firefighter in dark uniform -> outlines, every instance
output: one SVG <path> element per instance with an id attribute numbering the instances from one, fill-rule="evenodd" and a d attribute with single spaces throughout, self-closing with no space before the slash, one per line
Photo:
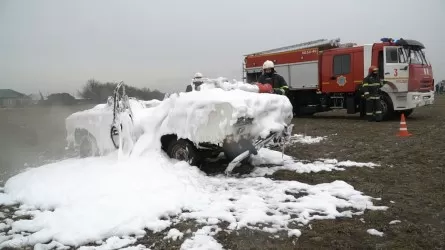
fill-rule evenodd
<path id="1" fill-rule="evenodd" d="M 204 82 L 203 79 L 203 75 L 201 73 L 197 72 L 194 76 L 193 81 L 192 79 L 192 84 L 187 85 L 186 90 L 186 92 L 191 92 L 192 90 L 199 91 L 200 89 L 200 85 Z"/>
<path id="2" fill-rule="evenodd" d="M 364 95 L 363 95 L 366 100 L 366 114 L 368 118 L 368 121 L 375 121 L 380 122 L 383 118 L 380 92 L 380 88 L 382 87 L 382 83 L 381 83 L 377 67 L 371 66 L 369 69 L 369 75 L 364 78 L 363 83 L 363 89 Z"/>
<path id="3" fill-rule="evenodd" d="M 258 79 L 258 83 L 265 84 L 270 84 L 272 87 L 272 92 L 275 94 L 286 95 L 288 90 L 288 85 L 285 80 L 281 75 L 277 74 L 275 70 L 274 69 L 274 64 L 272 61 L 268 60 L 263 63 L 263 73 Z"/>

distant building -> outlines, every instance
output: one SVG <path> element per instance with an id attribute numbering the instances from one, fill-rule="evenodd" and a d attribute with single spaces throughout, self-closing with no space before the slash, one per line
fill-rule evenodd
<path id="1" fill-rule="evenodd" d="M 0 89 L 0 107 L 5 108 L 23 107 L 24 106 L 30 104 L 31 100 L 31 98 L 30 97 L 26 95 L 10 89 Z"/>

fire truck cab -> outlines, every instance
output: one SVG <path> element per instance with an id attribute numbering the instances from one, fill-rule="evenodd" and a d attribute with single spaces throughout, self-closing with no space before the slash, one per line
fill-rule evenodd
<path id="1" fill-rule="evenodd" d="M 289 85 L 288 97 L 293 105 L 295 115 L 306 115 L 336 109 L 346 109 L 348 114 L 360 113 L 364 117 L 366 103 L 362 97 L 361 88 L 363 78 L 367 76 L 369 66 L 374 65 L 379 67 L 380 77 L 384 84 L 381 90 L 381 97 L 384 119 L 388 119 L 397 114 L 404 113 L 408 116 L 416 108 L 434 103 L 434 82 L 432 68 L 424 53 L 424 45 L 418 41 L 401 39 L 396 41 L 390 38 L 382 38 L 380 42 L 358 46 L 352 43 L 340 44 L 340 38 L 329 40 L 323 39 L 301 44 L 256 53 L 245 56 L 244 69 L 244 78 L 249 83 L 255 82 L 261 74 L 261 65 L 266 59 L 274 62 L 277 73 L 283 76 Z"/>

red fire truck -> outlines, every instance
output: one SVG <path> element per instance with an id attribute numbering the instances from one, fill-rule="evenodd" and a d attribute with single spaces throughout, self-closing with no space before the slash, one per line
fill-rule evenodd
<path id="1" fill-rule="evenodd" d="M 415 108 L 433 104 L 434 100 L 434 82 L 432 68 L 424 53 L 424 45 L 418 41 L 412 40 L 384 38 L 378 43 L 359 45 L 352 43 L 341 44 L 339 38 L 335 39 L 323 39 L 251 54 L 245 56 L 243 68 L 245 81 L 249 83 L 256 82 L 261 73 L 263 61 L 270 60 L 274 62 L 277 73 L 284 77 L 289 86 L 288 96 L 294 107 L 294 115 L 311 115 L 318 112 L 329 111 L 335 109 L 346 109 L 348 114 L 360 113 L 361 117 L 365 115 L 365 101 L 362 97 L 361 88 L 362 80 L 368 73 L 368 68 L 372 65 L 378 66 L 384 85 L 381 89 L 383 112 L 384 119 L 389 119 L 395 115 L 403 112 L 406 116 L 410 115 Z"/>

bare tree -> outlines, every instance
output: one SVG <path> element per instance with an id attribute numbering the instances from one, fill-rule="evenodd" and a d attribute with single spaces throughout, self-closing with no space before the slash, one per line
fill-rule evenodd
<path id="1" fill-rule="evenodd" d="M 96 103 L 101 103 L 106 102 L 107 98 L 113 95 L 113 92 L 117 85 L 117 83 L 111 82 L 102 83 L 94 79 L 89 79 L 83 87 L 78 93 L 82 98 L 91 100 Z M 148 88 L 144 87 L 145 88 L 138 88 L 131 86 L 125 85 L 128 96 L 137 98 L 143 100 L 150 100 L 155 99 L 162 100 L 165 94 L 157 90 L 152 91 Z"/>

